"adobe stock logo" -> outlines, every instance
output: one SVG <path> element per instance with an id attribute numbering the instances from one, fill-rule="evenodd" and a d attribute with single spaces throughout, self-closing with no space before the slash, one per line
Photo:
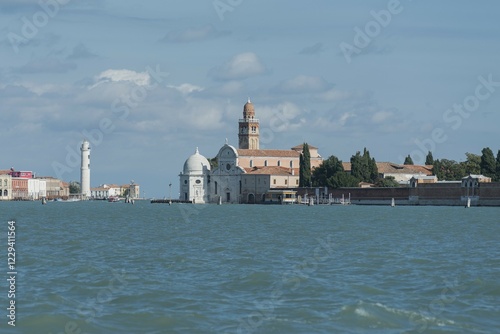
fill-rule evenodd
<path id="1" fill-rule="evenodd" d="M 374 19 L 369 21 L 364 25 L 364 30 L 357 26 L 354 27 L 355 36 L 354 36 L 352 45 L 343 41 L 338 45 L 348 65 L 352 62 L 353 57 L 362 53 L 362 50 L 370 46 L 374 39 L 380 35 L 383 28 L 385 28 L 391 23 L 394 16 L 401 13 L 404 9 L 399 0 L 390 0 L 387 4 L 387 9 L 383 9 L 377 12 L 373 10 L 369 12 Z"/>
<path id="2" fill-rule="evenodd" d="M 219 17 L 222 22 L 224 19 L 224 14 L 227 12 L 231 12 L 237 7 L 243 3 L 243 0 L 214 0 L 213 2 L 213 6 Z"/>
<path id="3" fill-rule="evenodd" d="M 413 159 L 416 164 L 424 164 L 426 155 L 428 151 L 433 152 L 436 148 L 437 144 L 442 144 L 448 140 L 447 127 L 456 132 L 462 126 L 463 122 L 479 109 L 481 103 L 489 99 L 497 90 L 500 86 L 500 81 L 494 81 L 492 73 L 487 76 L 480 76 L 477 78 L 479 83 L 477 84 L 473 94 L 466 96 L 461 103 L 454 103 L 452 107 L 444 111 L 442 118 L 445 126 L 439 126 L 432 129 L 429 137 L 422 140 L 416 138 L 414 142 L 418 148 L 410 153 Z M 401 161 L 405 159 L 400 156 L 399 158 Z"/>
<path id="4" fill-rule="evenodd" d="M 34 13 L 31 18 L 25 16 L 21 17 L 22 25 L 20 33 L 8 32 L 7 37 L 15 53 L 19 53 L 19 47 L 26 44 L 31 40 L 36 37 L 40 30 L 48 24 L 50 20 L 58 14 L 62 6 L 67 5 L 71 0 L 39 0 L 38 3 L 41 9 Z"/>

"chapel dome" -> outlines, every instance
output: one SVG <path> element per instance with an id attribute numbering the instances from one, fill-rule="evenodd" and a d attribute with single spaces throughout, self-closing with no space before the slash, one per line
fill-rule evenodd
<path id="1" fill-rule="evenodd" d="M 183 170 L 183 174 L 201 173 L 205 171 L 206 170 L 210 170 L 210 164 L 208 160 L 203 156 L 199 153 L 198 149 L 197 147 L 195 153 L 188 158 L 185 162 Z"/>

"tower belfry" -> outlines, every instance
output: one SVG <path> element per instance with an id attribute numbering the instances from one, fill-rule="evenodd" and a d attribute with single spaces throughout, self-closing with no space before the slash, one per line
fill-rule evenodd
<path id="1" fill-rule="evenodd" d="M 249 98 L 247 102 L 244 106 L 243 113 L 243 118 L 239 120 L 239 131 L 238 135 L 239 141 L 239 149 L 259 149 L 259 120 L 255 116 L 255 111 L 254 107 Z"/>

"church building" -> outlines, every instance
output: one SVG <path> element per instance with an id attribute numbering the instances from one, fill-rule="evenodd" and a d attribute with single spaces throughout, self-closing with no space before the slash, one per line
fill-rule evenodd
<path id="1" fill-rule="evenodd" d="M 216 157 L 217 167 L 211 170 L 209 161 L 197 151 L 186 160 L 183 171 L 180 175 L 180 199 L 197 203 L 228 203 L 232 204 L 245 203 L 264 203 L 268 192 L 274 190 L 295 188 L 299 187 L 299 162 L 302 151 L 302 145 L 296 146 L 289 150 L 280 150 L 272 149 L 260 150 L 259 145 L 259 121 L 255 116 L 255 109 L 250 100 L 243 107 L 243 118 L 238 121 L 238 149 L 228 144 L 227 139 L 225 145 L 221 147 Z M 311 157 L 311 167 L 319 166 L 323 160 L 315 146 L 309 146 Z"/>

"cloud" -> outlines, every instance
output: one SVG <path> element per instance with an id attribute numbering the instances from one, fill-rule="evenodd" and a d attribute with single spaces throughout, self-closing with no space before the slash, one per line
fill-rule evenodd
<path id="1" fill-rule="evenodd" d="M 178 86 L 176 86 L 170 85 L 166 87 L 173 88 L 184 94 L 190 94 L 194 92 L 199 92 L 204 90 L 204 88 L 199 86 L 194 85 L 187 83 L 185 83 Z"/>
<path id="2" fill-rule="evenodd" d="M 385 121 L 388 118 L 394 114 L 392 112 L 384 111 L 378 111 L 380 112 L 376 112 L 372 117 L 372 121 L 375 123 L 381 123 Z"/>
<path id="3" fill-rule="evenodd" d="M 65 73 L 76 69 L 77 65 L 73 63 L 67 62 L 63 62 L 57 59 L 53 58 L 45 58 L 41 59 L 33 60 L 22 66 L 13 70 L 14 73 L 26 74 L 45 73 Z"/>
<path id="4" fill-rule="evenodd" d="M 209 76 L 217 80 L 232 80 L 243 79 L 264 74 L 268 71 L 255 53 L 247 52 L 236 55 L 222 65 L 211 69 L 209 72 Z"/>
<path id="5" fill-rule="evenodd" d="M 201 97 L 208 98 L 208 99 L 221 96 L 231 98 L 237 95 L 241 95 L 242 92 L 244 92 L 245 85 L 240 81 L 229 81 L 222 84 L 223 85 L 214 86 L 207 88 L 202 91 L 196 92 L 196 96 Z"/>
<path id="6" fill-rule="evenodd" d="M 73 60 L 78 59 L 86 59 L 93 58 L 97 57 L 97 55 L 89 51 L 89 49 L 82 43 L 80 43 L 80 44 L 74 47 L 71 54 L 67 56 L 66 60 L 67 59 Z"/>
<path id="7" fill-rule="evenodd" d="M 325 49 L 323 43 L 317 43 L 313 45 L 303 48 L 299 53 L 299 54 L 304 55 L 309 55 L 318 54 L 325 51 Z"/>
<path id="8" fill-rule="evenodd" d="M 331 84 L 327 82 L 324 78 L 317 76 L 300 75 L 296 77 L 282 82 L 270 90 L 275 93 L 290 94 L 297 94 L 314 93 L 323 92 L 332 86 Z"/>
<path id="9" fill-rule="evenodd" d="M 98 85 L 107 82 L 128 82 L 133 83 L 139 86 L 146 86 L 150 84 L 151 80 L 150 74 L 147 72 L 136 72 L 132 70 L 122 69 L 118 70 L 110 69 L 100 73 L 95 79 L 95 84 L 89 88 L 94 88 Z"/>
<path id="10" fill-rule="evenodd" d="M 213 39 L 218 38 L 229 35 L 231 33 L 227 31 L 218 31 L 213 25 L 209 24 L 201 27 L 189 28 L 181 30 L 170 31 L 161 41 L 169 43 L 186 43 L 195 42 Z"/>
<path id="11" fill-rule="evenodd" d="M 353 93 L 345 91 L 341 91 L 337 89 L 333 88 L 325 92 L 321 93 L 316 96 L 316 99 L 321 101 L 328 102 L 333 102 L 342 100 L 347 99 L 353 96 Z"/>

